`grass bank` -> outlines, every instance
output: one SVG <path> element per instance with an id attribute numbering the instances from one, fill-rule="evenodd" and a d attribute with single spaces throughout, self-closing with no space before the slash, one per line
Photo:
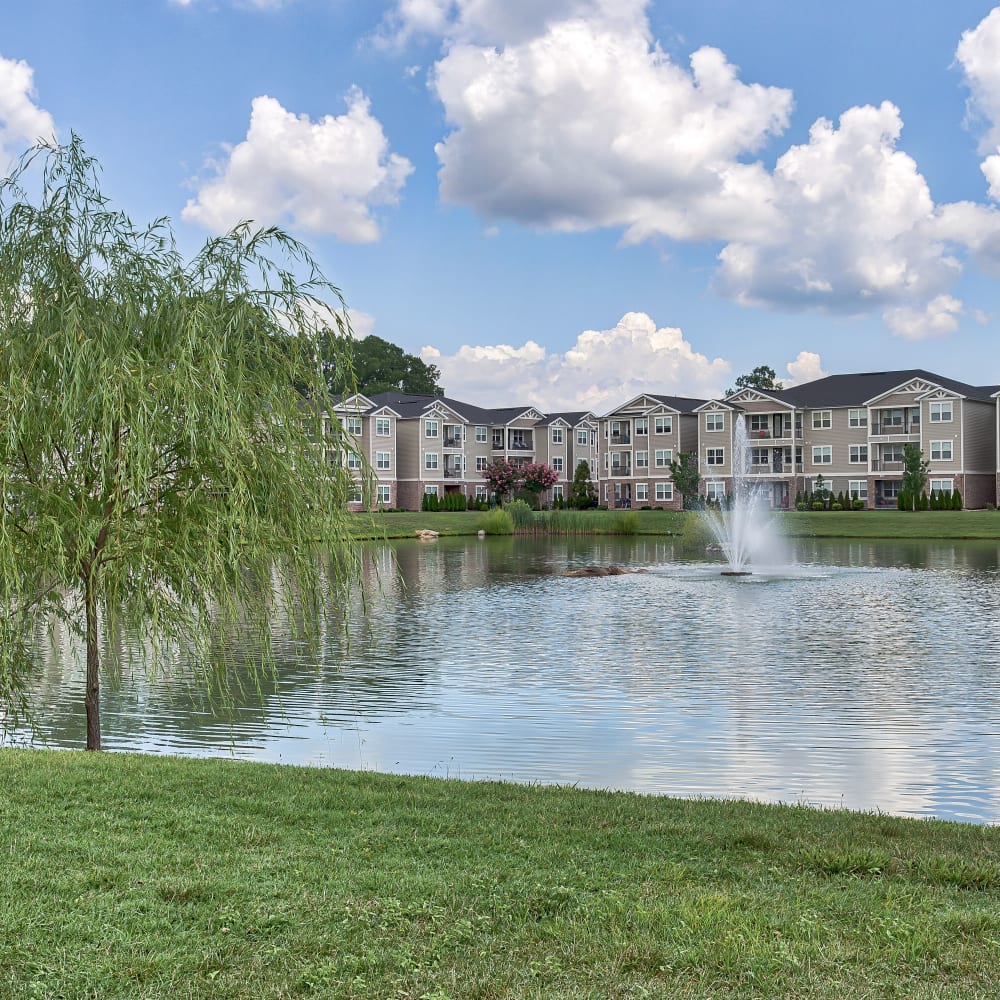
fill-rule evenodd
<path id="1" fill-rule="evenodd" d="M 791 537 L 865 538 L 878 539 L 995 539 L 1000 540 L 1000 512 L 983 510 L 971 511 L 936 511 L 904 512 L 890 510 L 878 511 L 781 512 L 775 516 L 784 534 Z"/>
<path id="2" fill-rule="evenodd" d="M 775 514 L 782 531 L 789 537 L 939 539 L 1000 539 L 1000 511 L 925 512 L 902 512 L 889 510 L 852 512 L 782 512 Z M 429 528 L 443 535 L 475 535 L 484 517 L 482 512 L 400 512 L 357 515 L 351 524 L 357 538 L 412 538 L 419 529 Z M 635 510 L 630 512 L 638 535 L 682 535 L 685 519 L 697 515 L 675 511 L 653 510 Z M 553 512 L 556 522 L 565 513 L 566 518 L 586 522 L 587 530 L 577 527 L 575 534 L 620 534 L 621 511 L 594 510 L 584 512 Z"/>
<path id="3" fill-rule="evenodd" d="M 1000 831 L 994 828 L 744 803 L 684 801 L 565 789 L 457 782 L 218 761 L 5 750 L 0 759 L 0 998 L 412 998 L 785 998 L 993 998 L 1000 961 Z"/>

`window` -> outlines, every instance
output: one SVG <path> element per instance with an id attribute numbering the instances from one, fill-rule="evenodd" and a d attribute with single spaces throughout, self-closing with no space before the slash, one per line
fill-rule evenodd
<path id="1" fill-rule="evenodd" d="M 488 498 L 488 491 L 486 485 L 477 485 L 475 488 L 475 499 L 478 501 L 486 501 Z"/>
<path id="2" fill-rule="evenodd" d="M 881 411 L 882 420 L 881 420 L 883 428 L 892 427 L 903 427 L 904 423 L 904 410 L 901 408 L 893 408 L 891 409 L 885 409 Z"/>
<path id="3" fill-rule="evenodd" d="M 427 495 L 438 496 L 438 485 L 426 485 L 423 492 Z"/>
<path id="4" fill-rule="evenodd" d="M 359 416 L 348 416 L 346 419 L 345 424 L 347 432 L 356 435 L 361 435 L 362 431 L 362 418 Z"/>
<path id="5" fill-rule="evenodd" d="M 376 487 L 377 491 L 376 495 L 377 501 L 380 505 L 387 506 L 391 505 L 391 487 L 388 485 L 383 485 L 381 484 Z"/>
<path id="6" fill-rule="evenodd" d="M 724 457 L 724 448 L 709 448 L 706 452 L 706 465 L 723 465 L 725 460 Z"/>
<path id="7" fill-rule="evenodd" d="M 930 443 L 930 456 L 932 461 L 950 461 L 953 457 L 953 442 L 949 440 L 932 441 Z"/>
<path id="8" fill-rule="evenodd" d="M 630 442 L 630 421 L 611 420 L 609 425 L 610 435 L 612 442 L 625 444 Z"/>
<path id="9" fill-rule="evenodd" d="M 952 401 L 942 401 L 940 402 L 931 402 L 929 405 L 929 417 L 931 422 L 951 422 L 953 418 L 952 411 Z"/>
<path id="10" fill-rule="evenodd" d="M 812 460 L 813 464 L 832 464 L 832 446 L 813 446 L 812 451 Z"/>
<path id="11" fill-rule="evenodd" d="M 725 500 L 725 484 L 722 482 L 711 481 L 706 483 L 706 500 L 720 503 Z"/>
<path id="12" fill-rule="evenodd" d="M 347 455 L 347 461 L 346 463 L 348 468 L 356 471 L 361 469 L 363 464 L 361 456 L 350 451 Z"/>
<path id="13" fill-rule="evenodd" d="M 725 414 L 722 412 L 710 412 L 706 414 L 706 431 L 723 431 L 725 428 Z"/>
<path id="14" fill-rule="evenodd" d="M 390 452 L 376 452 L 376 470 L 385 471 L 390 469 Z"/>
<path id="15" fill-rule="evenodd" d="M 563 489 L 563 485 L 555 485 L 552 487 L 553 495 L 553 500 L 562 500 L 564 495 Z"/>
<path id="16" fill-rule="evenodd" d="M 638 468 L 647 468 L 649 464 L 649 452 L 644 450 L 635 452 L 635 466 Z"/>
<path id="17" fill-rule="evenodd" d="M 655 486 L 655 494 L 656 500 L 660 502 L 673 500 L 673 482 L 658 482 Z"/>
<path id="18" fill-rule="evenodd" d="M 867 480 L 849 480 L 848 484 L 849 488 L 848 492 L 851 499 L 858 499 L 867 500 L 868 496 Z"/>
<path id="19" fill-rule="evenodd" d="M 586 447 L 588 443 L 588 434 L 586 429 L 577 429 L 576 442 L 578 446 Z"/>
<path id="20" fill-rule="evenodd" d="M 866 409 L 848 409 L 848 421 L 849 427 L 854 428 L 867 427 L 868 422 Z"/>
<path id="21" fill-rule="evenodd" d="M 749 420 L 749 430 L 751 435 L 759 437 L 769 436 L 769 417 L 765 414 L 751 414 Z"/>
<path id="22" fill-rule="evenodd" d="M 670 434 L 672 431 L 672 415 L 656 416 L 654 425 L 656 434 Z"/>
<path id="23" fill-rule="evenodd" d="M 475 441 L 478 443 L 485 443 L 487 440 L 487 426 L 476 426 L 475 431 Z"/>
<path id="24" fill-rule="evenodd" d="M 648 501 L 649 496 L 648 485 L 647 483 L 637 483 L 635 486 L 635 497 L 637 501 Z"/>
<path id="25" fill-rule="evenodd" d="M 376 417 L 376 436 L 383 437 L 389 437 L 391 432 L 390 425 L 390 419 L 387 417 Z"/>
<path id="26" fill-rule="evenodd" d="M 564 460 L 562 456 L 553 456 L 551 466 L 554 471 L 561 474 L 564 468 Z"/>
<path id="27" fill-rule="evenodd" d="M 425 453 L 425 470 L 438 470 L 438 454 L 433 452 Z"/>
<path id="28" fill-rule="evenodd" d="M 750 461 L 752 466 L 768 466 L 770 457 L 769 454 L 770 449 L 754 447 L 750 449 Z"/>
<path id="29" fill-rule="evenodd" d="M 648 418 L 637 418 L 635 422 L 635 434 L 638 436 L 648 436 Z"/>
<path id="30" fill-rule="evenodd" d="M 347 497 L 347 502 L 351 504 L 359 504 L 363 503 L 362 491 L 360 486 L 353 486 Z"/>
<path id="31" fill-rule="evenodd" d="M 866 443 L 865 445 L 849 445 L 849 462 L 854 464 L 867 463 L 868 459 L 868 447 Z"/>
<path id="32" fill-rule="evenodd" d="M 655 466 L 658 468 L 668 468 L 672 459 L 672 449 L 657 449 L 654 456 Z M 717 451 L 721 454 L 723 449 L 709 449 L 709 452 L 713 451 Z M 723 461 L 720 459 L 719 465 Z"/>
<path id="33" fill-rule="evenodd" d="M 814 430 L 819 429 L 829 429 L 832 424 L 832 411 L 828 410 L 817 410 L 812 413 L 812 427 Z"/>
<path id="34" fill-rule="evenodd" d="M 930 492 L 937 493 L 953 492 L 953 488 L 954 480 L 949 478 L 947 479 L 929 479 Z"/>
<path id="35" fill-rule="evenodd" d="M 437 438 L 439 435 L 439 422 L 436 420 L 427 420 L 425 423 L 425 436 L 428 438 Z"/>
<path id="36" fill-rule="evenodd" d="M 476 472 L 484 472 L 488 465 L 488 458 L 485 456 L 476 456 Z"/>
<path id="37" fill-rule="evenodd" d="M 882 453 L 882 458 L 885 463 L 902 463 L 903 459 L 903 448 L 901 444 L 889 444 L 883 446 Z"/>
<path id="38" fill-rule="evenodd" d="M 561 445 L 563 442 L 563 428 L 560 426 L 553 426 L 551 429 L 551 440 L 553 444 Z"/>

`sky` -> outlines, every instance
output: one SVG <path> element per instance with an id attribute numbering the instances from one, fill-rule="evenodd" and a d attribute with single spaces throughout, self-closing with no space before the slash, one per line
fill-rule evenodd
<path id="1" fill-rule="evenodd" d="M 375 334 L 438 366 L 448 395 L 484 406 L 523 405 L 603 414 L 641 392 L 710 398 L 759 365 L 770 365 L 787 386 L 828 374 L 922 368 L 977 385 L 1000 383 L 1000 8 L 972 0 L 701 0 L 50 0 L 33 0 L 7 13 L 0 36 L 0 155 L 8 165 L 38 138 L 79 136 L 101 166 L 104 192 L 139 224 L 168 215 L 185 254 L 241 220 L 280 225 L 304 241 L 347 301 L 356 335 Z"/>

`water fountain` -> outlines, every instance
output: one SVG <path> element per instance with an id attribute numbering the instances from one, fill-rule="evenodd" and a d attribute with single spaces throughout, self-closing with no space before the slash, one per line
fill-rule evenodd
<path id="1" fill-rule="evenodd" d="M 740 414 L 736 419 L 734 429 L 732 463 L 732 490 L 728 501 L 722 501 L 718 509 L 705 510 L 705 519 L 727 560 L 728 567 L 721 574 L 727 576 L 752 576 L 752 565 L 777 565 L 780 561 L 780 542 L 767 511 L 766 492 L 768 484 L 752 477 L 751 453 L 744 416 Z"/>

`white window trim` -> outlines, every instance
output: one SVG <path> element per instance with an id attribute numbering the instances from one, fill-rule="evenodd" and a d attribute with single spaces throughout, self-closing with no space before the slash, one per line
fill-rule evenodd
<path id="1" fill-rule="evenodd" d="M 929 445 L 930 461 L 938 461 L 949 462 L 954 460 L 954 442 L 950 439 L 943 439 L 941 440 L 930 440 Z M 943 452 L 936 457 L 934 455 L 935 446 L 938 446 L 938 451 Z M 947 446 L 948 456 L 943 455 L 944 446 Z"/>
<path id="2" fill-rule="evenodd" d="M 812 465 L 832 465 L 833 461 L 832 449 L 832 445 L 823 445 L 819 446 L 812 446 Z"/>
<path id="3" fill-rule="evenodd" d="M 812 411 L 812 419 L 811 426 L 813 430 L 828 430 L 832 428 L 832 410 L 826 409 Z"/>

